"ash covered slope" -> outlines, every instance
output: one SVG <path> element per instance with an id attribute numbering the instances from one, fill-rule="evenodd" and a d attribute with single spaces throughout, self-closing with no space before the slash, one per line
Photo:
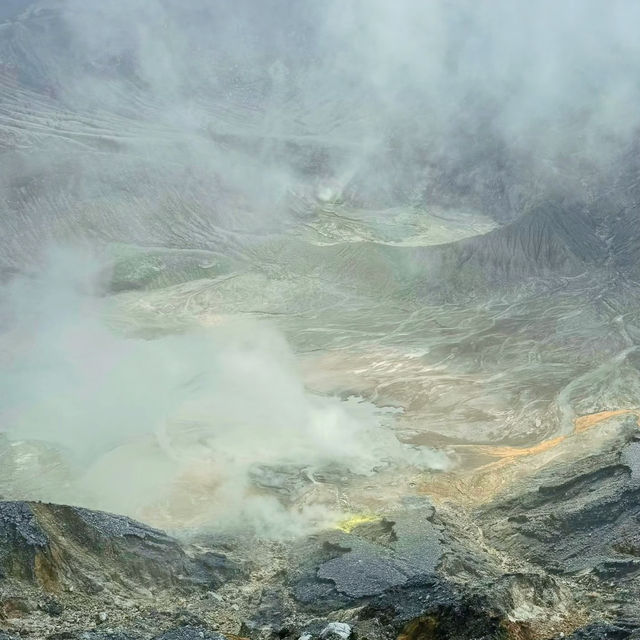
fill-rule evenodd
<path id="1" fill-rule="evenodd" d="M 557 276 L 574 276 L 586 271 L 635 274 L 638 248 L 638 171 L 633 118 L 618 124 L 630 96 L 617 97 L 615 114 L 604 113 L 601 93 L 615 97 L 627 78 L 618 68 L 598 94 L 589 82 L 620 60 L 628 71 L 637 55 L 614 24 L 604 28 L 604 36 L 620 40 L 618 58 L 602 60 L 599 50 L 588 51 L 593 75 L 567 105 L 563 94 L 550 96 L 540 129 L 531 132 L 527 111 L 515 123 L 512 102 L 534 97 L 516 69 L 495 81 L 514 83 L 502 104 L 484 87 L 473 94 L 474 53 L 462 46 L 456 20 L 465 17 L 474 45 L 484 44 L 495 28 L 472 11 L 444 10 L 441 15 L 425 13 L 410 5 L 395 18 L 431 25 L 421 37 L 410 31 L 406 54 L 429 50 L 443 69 L 429 69 L 420 77 L 416 62 L 403 58 L 392 63 L 408 65 L 406 82 L 392 76 L 391 62 L 381 67 L 373 51 L 359 45 L 352 23 L 360 13 L 342 15 L 342 28 L 329 8 L 305 11 L 274 0 L 260 9 L 242 2 L 232 12 L 222 3 L 184 7 L 166 1 L 154 8 L 141 1 L 121 15 L 116 8 L 96 10 L 90 3 L 24 2 L 23 11 L 6 9 L 0 37 L 0 114 L 3 269 L 21 269 L 50 244 L 80 240 L 100 245 L 112 243 L 221 252 L 236 256 L 268 237 L 313 225 L 325 202 L 340 202 L 362 209 L 388 207 L 469 209 L 478 211 L 505 228 L 439 248 L 384 247 L 370 234 L 371 245 L 324 249 L 316 260 L 352 264 L 357 271 L 381 259 L 405 287 L 450 297 Z M 496 42 L 486 52 L 487 65 L 495 54 L 521 53 L 513 42 Z M 573 57 L 556 70 L 558 84 L 573 77 Z M 368 12 L 372 25 L 387 14 L 376 3 Z M 373 41 L 396 36 L 371 25 Z M 532 86 L 548 68 L 532 69 Z M 434 94 L 439 89 L 451 91 L 450 102 Z M 102 37 L 94 32 L 97 19 L 106 25 Z M 593 18 L 587 10 L 576 18 L 586 22 Z M 522 147 L 532 134 L 538 146 Z M 304 271 L 315 269 L 312 255 Z M 439 49 L 436 31 L 446 44 Z M 340 56 L 332 47 L 343 44 Z"/>
<path id="2" fill-rule="evenodd" d="M 228 637 L 273 638 L 326 637 L 337 620 L 346 634 L 378 640 L 396 637 L 471 639 L 565 638 L 635 638 L 640 628 L 636 521 L 638 513 L 638 443 L 629 421 L 620 420 L 603 454 L 575 453 L 570 464 L 557 462 L 512 488 L 500 499 L 473 511 L 414 497 L 393 515 L 277 545 L 246 538 L 221 540 L 204 532 L 187 544 L 123 517 L 70 507 L 18 502 L 0 502 L 0 626 L 19 637 L 76 638 L 203 638 L 223 632 Z"/>
<path id="3" fill-rule="evenodd" d="M 516 117 L 521 100 L 534 98 L 535 83 L 551 71 L 546 67 L 493 69 L 494 57 L 524 54 L 511 40 L 494 39 L 498 21 L 515 19 L 496 5 L 494 21 L 469 7 L 426 11 L 411 3 L 396 13 L 378 3 L 341 12 L 335 5 L 305 10 L 283 0 L 263 4 L 239 3 L 232 11 L 223 3 L 198 3 L 185 7 L 170 1 L 96 9 L 91 3 L 24 2 L 21 10 L 5 11 L 0 40 L 0 134 L 2 142 L 3 265 L 13 268 L 48 242 L 83 238 L 103 243 L 115 241 L 168 247 L 230 250 L 257 233 L 280 232 L 313 219 L 316 195 L 324 201 L 338 198 L 361 207 L 432 206 L 476 209 L 502 223 L 524 216 L 524 222 L 483 241 L 466 243 L 443 257 L 442 278 L 466 262 L 512 277 L 556 269 L 574 273 L 583 258 L 598 261 L 604 245 L 614 255 L 620 242 L 632 254 L 635 246 L 624 229 L 634 228 L 632 213 L 611 224 L 612 236 L 603 236 L 601 218 L 618 215 L 598 202 L 604 192 L 612 194 L 619 209 L 633 207 L 635 182 L 628 146 L 636 122 L 631 118 L 619 125 L 630 96 L 617 97 L 637 54 L 617 25 L 602 25 L 603 37 L 617 41 L 619 58 L 603 58 L 598 50 L 584 50 L 593 67 L 567 105 L 563 82 L 575 83 L 574 56 L 554 71 L 558 85 L 541 105 L 539 129 L 522 104 L 521 120 Z M 399 45 L 396 31 L 414 21 L 402 47 L 386 58 L 379 46 Z M 492 89 L 472 78 L 481 66 L 497 82 Z M 621 59 L 626 67 L 607 74 L 601 93 L 593 85 Z M 557 16 L 558 40 L 566 26 L 563 12 Z M 589 25 L 594 16 L 587 10 L 575 18 Z M 432 66 L 418 64 L 425 53 L 433 58 Z M 358 25 L 369 31 L 366 42 L 358 37 Z M 527 32 L 522 49 L 538 41 Z M 475 50 L 490 43 L 483 60 Z M 616 103 L 602 104 L 607 90 Z M 587 47 L 573 34 L 577 50 Z M 382 29 L 384 18 L 396 20 Z"/>

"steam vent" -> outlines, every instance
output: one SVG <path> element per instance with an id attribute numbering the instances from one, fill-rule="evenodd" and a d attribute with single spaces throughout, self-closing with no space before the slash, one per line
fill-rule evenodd
<path id="1" fill-rule="evenodd" d="M 640 640 L 640 2 L 630 0 L 0 0 L 0 640 Z"/>

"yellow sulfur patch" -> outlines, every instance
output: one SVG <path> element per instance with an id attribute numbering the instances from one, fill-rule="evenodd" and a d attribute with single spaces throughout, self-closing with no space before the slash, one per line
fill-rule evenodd
<path id="1" fill-rule="evenodd" d="M 336 528 L 346 533 L 350 533 L 358 526 L 363 524 L 377 521 L 381 519 L 379 516 L 373 515 L 362 514 L 358 514 L 353 516 L 350 518 L 340 521 L 336 526 Z"/>

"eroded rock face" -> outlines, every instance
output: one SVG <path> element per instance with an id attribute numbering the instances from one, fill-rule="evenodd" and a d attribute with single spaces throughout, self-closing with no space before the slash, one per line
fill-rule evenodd
<path id="1" fill-rule="evenodd" d="M 327 629 L 349 630 L 349 638 L 373 640 L 499 639 L 572 638 L 578 640 L 604 637 L 625 640 L 640 630 L 636 530 L 640 509 L 638 489 L 639 442 L 625 431 L 606 453 L 551 464 L 496 501 L 474 511 L 448 504 L 433 505 L 426 497 L 385 518 L 360 524 L 349 530 L 330 530 L 285 544 L 252 540 L 221 548 L 206 542 L 206 535 L 191 545 L 124 517 L 65 506 L 18 502 L 0 502 L 1 625 L 27 636 L 92 640 L 176 640 L 198 638 L 222 639 L 221 634 L 259 639 L 320 640 Z M 252 565 L 244 565 L 237 558 L 251 558 Z"/>
<path id="2" fill-rule="evenodd" d="M 225 570 L 234 570 L 223 555 L 208 552 L 197 558 L 190 557 L 177 540 L 162 532 L 125 517 L 76 507 L 26 502 L 0 502 L 0 569 L 4 577 L 30 582 L 49 592 L 78 588 L 97 594 L 106 587 L 156 586 L 175 587 L 210 587 L 220 582 Z"/>
<path id="3" fill-rule="evenodd" d="M 485 515 L 486 520 L 505 513 L 506 518 L 498 520 L 500 530 L 493 529 L 490 533 L 496 544 L 505 547 L 522 546 L 531 560 L 553 570 L 570 573 L 598 565 L 605 557 L 632 556 L 637 540 L 634 524 L 640 512 L 640 484 L 636 467 L 640 443 L 631 442 L 607 454 L 583 459 L 556 476 L 549 470 L 537 477 L 532 489 L 517 497 L 499 503 Z M 589 550 L 588 555 L 577 558 L 575 553 L 580 548 Z"/>
<path id="4" fill-rule="evenodd" d="M 231 577 L 242 578 L 247 575 L 243 565 L 231 559 L 219 549 L 185 545 L 163 532 L 122 516 L 68 506 L 26 502 L 0 502 L 0 627 L 14 628 L 38 638 L 96 640 L 124 640 L 155 637 L 168 639 L 222 638 L 202 620 L 185 608 L 186 598 L 204 599 L 209 591 L 217 588 Z"/>
<path id="5" fill-rule="evenodd" d="M 618 444 L 609 452 L 584 458 L 571 465 L 550 467 L 529 482 L 529 487 L 516 497 L 500 501 L 480 516 L 484 533 L 496 548 L 507 554 L 519 554 L 528 561 L 552 575 L 570 577 L 586 592 L 585 603 L 590 609 L 604 612 L 615 601 L 615 614 L 623 624 L 623 628 L 640 626 L 639 588 L 640 562 L 638 524 L 640 520 L 640 484 L 638 474 L 640 443 L 633 434 L 630 440 Z"/>
<path id="6" fill-rule="evenodd" d="M 294 552 L 300 559 L 293 574 L 292 592 L 301 608 L 324 612 L 339 609 L 357 612 L 350 621 L 356 630 L 364 620 L 383 621 L 383 627 L 408 638 L 512 638 L 565 637 L 586 638 L 605 637 L 628 638 L 640 632 L 640 600 L 637 526 L 640 519 L 640 499 L 638 476 L 640 444 L 633 430 L 623 428 L 618 439 L 603 453 L 552 463 L 536 474 L 508 490 L 508 494 L 471 513 L 442 504 L 435 510 L 414 511 L 407 520 L 418 534 L 410 536 L 402 519 L 357 527 L 349 534 L 337 532 L 321 537 Z"/>
<path id="7" fill-rule="evenodd" d="M 19 579 L 36 580 L 36 557 L 46 549 L 48 539 L 45 532 L 39 525 L 33 511 L 28 503 L 20 502 L 2 502 L 0 506 L 0 571 L 3 578 L 14 577 Z"/>

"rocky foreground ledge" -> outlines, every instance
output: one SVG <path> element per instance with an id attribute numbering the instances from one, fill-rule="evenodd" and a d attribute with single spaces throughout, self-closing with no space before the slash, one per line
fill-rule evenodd
<path id="1" fill-rule="evenodd" d="M 310 640 L 375 640 L 398 637 L 409 640 L 492 638 L 526 640 L 538 638 L 612 639 L 640 638 L 640 443 L 626 426 L 605 452 L 550 465 L 489 504 L 471 510 L 447 503 L 434 506 L 428 497 L 414 499 L 398 514 L 355 526 L 349 531 L 331 530 L 287 544 L 204 536 L 184 542 L 125 517 L 68 506 L 27 502 L 0 502 L 0 640 L 17 638 L 99 640 L 297 639 Z"/>

